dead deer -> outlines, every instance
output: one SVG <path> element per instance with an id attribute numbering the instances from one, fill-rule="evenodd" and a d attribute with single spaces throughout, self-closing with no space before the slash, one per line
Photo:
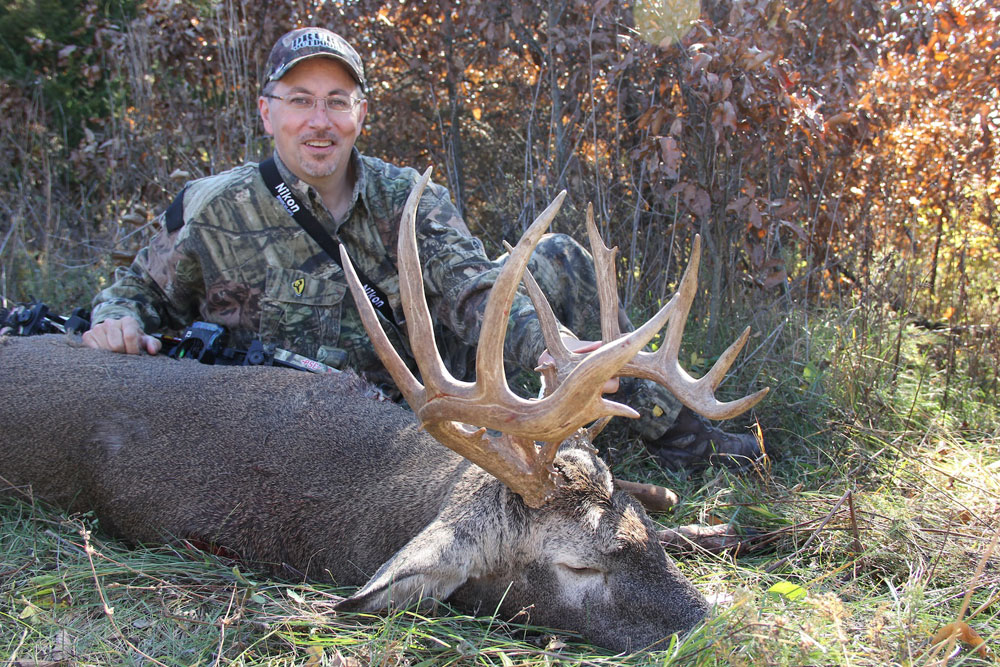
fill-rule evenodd
<path id="1" fill-rule="evenodd" d="M 59 335 L 0 341 L 0 477 L 9 489 L 43 498 L 71 511 L 93 510 L 102 529 L 136 543 L 188 541 L 211 544 L 287 576 L 325 579 L 361 588 L 337 605 L 341 611 L 376 611 L 426 598 L 448 599 L 459 607 L 580 633 L 591 642 L 615 651 L 638 651 L 694 626 L 709 609 L 705 599 L 666 556 L 654 525 L 637 502 L 614 487 L 611 474 L 589 443 L 594 432 L 580 427 L 612 415 L 633 416 L 633 410 L 602 397 L 601 386 L 617 373 L 649 377 L 668 385 L 691 407 L 717 419 L 743 411 L 762 397 L 763 392 L 727 404 L 717 402 L 712 393 L 739 349 L 735 344 L 705 378 L 694 381 L 677 364 L 677 348 L 693 294 L 698 246 L 677 295 L 643 327 L 622 338 L 610 314 L 617 311 L 611 252 L 598 241 L 594 247 L 601 272 L 605 344 L 587 355 L 570 354 L 558 341 L 554 320 L 534 294 L 557 364 L 545 370 L 545 396 L 531 400 L 516 396 L 505 383 L 502 355 L 507 313 L 532 249 L 558 208 L 559 199 L 540 216 L 510 255 L 488 302 L 479 345 L 476 382 L 459 382 L 449 375 L 436 351 L 416 250 L 414 215 L 429 169 L 405 205 L 400 236 L 400 282 L 408 329 L 423 383 L 413 376 L 385 338 L 347 260 L 346 272 L 374 343 L 412 409 L 376 399 L 368 384 L 349 373 L 316 375 L 268 367 L 226 367 L 92 350 Z M 656 354 L 639 351 L 669 318 L 665 343 Z"/>

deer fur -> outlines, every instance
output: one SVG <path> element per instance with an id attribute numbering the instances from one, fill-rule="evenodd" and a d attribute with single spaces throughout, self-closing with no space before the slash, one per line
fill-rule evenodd
<path id="1" fill-rule="evenodd" d="M 284 576 L 361 586 L 337 607 L 344 611 L 377 611 L 426 597 L 449 600 L 470 612 L 494 613 L 541 625 L 579 632 L 590 642 L 615 651 L 636 651 L 694 626 L 708 610 L 706 601 L 663 552 L 652 521 L 631 497 L 614 489 L 611 474 L 581 432 L 563 444 L 553 463 L 565 480 L 548 503 L 536 510 L 486 472 L 434 441 L 402 406 L 374 399 L 368 385 L 350 373 L 316 375 L 272 367 L 226 367 L 92 350 L 59 335 L 0 339 L 0 474 L 12 493 L 30 493 L 70 511 L 94 511 L 103 530 L 138 544 L 193 540 L 216 545 Z"/>

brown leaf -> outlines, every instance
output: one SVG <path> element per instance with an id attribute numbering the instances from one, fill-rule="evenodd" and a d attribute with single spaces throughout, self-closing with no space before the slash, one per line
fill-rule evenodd
<path id="1" fill-rule="evenodd" d="M 692 60 L 689 67 L 689 71 L 693 74 L 696 73 L 706 67 L 712 61 L 712 56 L 707 53 L 698 53 Z"/>
<path id="2" fill-rule="evenodd" d="M 682 198 L 685 204 L 692 212 L 696 217 L 703 218 L 709 214 L 711 207 L 711 201 L 707 192 L 703 189 L 693 184 L 689 183 L 684 189 L 682 193 Z"/>
<path id="3" fill-rule="evenodd" d="M 787 279 L 787 275 L 786 270 L 782 269 L 773 273 L 763 281 L 762 286 L 765 290 L 768 290 L 785 283 Z"/>
<path id="4" fill-rule="evenodd" d="M 848 123 L 854 118 L 854 113 L 850 112 L 842 112 L 826 119 L 824 125 L 826 130 Z"/>
<path id="5" fill-rule="evenodd" d="M 674 179 L 678 178 L 683 155 L 675 139 L 671 136 L 659 138 L 660 149 L 661 157 L 667 177 Z"/>
<path id="6" fill-rule="evenodd" d="M 802 241 L 806 241 L 808 239 L 808 235 L 806 231 L 800 226 L 796 224 L 786 220 L 782 220 L 780 224 L 784 227 L 788 228 L 798 236 Z"/>
<path id="7" fill-rule="evenodd" d="M 305 652 L 308 657 L 303 667 L 318 667 L 321 665 L 324 654 L 323 648 L 316 645 L 311 645 L 306 648 Z"/>
<path id="8" fill-rule="evenodd" d="M 721 78 L 721 82 L 718 87 L 715 95 L 713 101 L 720 102 L 728 98 L 732 91 L 733 86 L 731 77 L 727 73 Z"/>
<path id="9" fill-rule="evenodd" d="M 648 126 L 653 116 L 656 111 L 656 107 L 651 107 L 642 114 L 636 122 L 638 129 L 646 129 Z"/>
<path id="10" fill-rule="evenodd" d="M 730 211 L 738 214 L 741 211 L 746 207 L 750 200 L 748 196 L 742 195 L 728 204 L 726 208 L 727 211 Z"/>
<path id="11" fill-rule="evenodd" d="M 752 49 L 748 51 L 749 57 L 746 63 L 746 69 L 751 70 L 757 69 L 760 66 L 766 61 L 773 56 L 773 53 L 769 51 L 761 51 L 754 53 Z"/>
<path id="12" fill-rule="evenodd" d="M 722 104 L 722 118 L 723 126 L 729 128 L 734 131 L 736 130 L 736 115 L 735 110 L 731 102 L 727 100 Z"/>
<path id="13" fill-rule="evenodd" d="M 337 649 L 330 658 L 329 665 L 332 667 L 361 667 L 361 663 L 357 658 L 349 656 L 345 656 Z"/>
<path id="14" fill-rule="evenodd" d="M 955 635 L 960 641 L 972 648 L 976 648 L 978 655 L 983 658 L 988 657 L 988 650 L 984 641 L 978 633 L 965 622 L 957 621 L 948 624 L 944 626 L 937 632 L 932 640 L 931 644 L 936 645 L 948 640 Z"/>

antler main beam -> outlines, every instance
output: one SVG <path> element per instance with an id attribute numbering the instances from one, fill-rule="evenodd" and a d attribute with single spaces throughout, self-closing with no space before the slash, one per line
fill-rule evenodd
<path id="1" fill-rule="evenodd" d="M 388 340 L 345 252 L 341 250 L 347 278 L 363 321 L 378 354 L 423 425 L 435 438 L 497 477 L 532 505 L 541 505 L 555 488 L 550 466 L 560 443 L 584 424 L 608 416 L 638 417 L 633 409 L 604 398 L 600 388 L 639 352 L 665 323 L 665 314 L 629 335 L 610 342 L 580 359 L 561 386 L 542 400 L 527 400 L 511 392 L 503 371 L 503 345 L 510 308 L 532 252 L 561 206 L 563 193 L 532 223 L 504 264 L 487 301 L 477 352 L 475 383 L 454 379 L 438 353 L 429 309 L 426 303 L 416 241 L 416 208 L 431 173 L 429 168 L 413 188 L 404 208 L 399 237 L 400 294 L 415 359 L 425 385 L 417 381 Z M 502 432 L 501 436 L 489 435 L 485 428 Z M 539 449 L 536 440 L 545 444 Z"/>
<path id="2" fill-rule="evenodd" d="M 712 418 L 736 415 L 761 399 L 766 390 L 732 403 L 718 403 L 712 394 L 746 337 L 733 346 L 704 378 L 693 380 L 676 362 L 684 321 L 693 299 L 700 247 L 698 243 L 678 294 L 643 326 L 622 337 L 617 321 L 617 296 L 614 275 L 613 251 L 606 248 L 593 226 L 592 210 L 588 212 L 588 223 L 598 272 L 604 344 L 587 354 L 570 353 L 563 344 L 550 306 L 526 270 L 532 252 L 561 206 L 565 193 L 561 193 L 531 224 L 501 268 L 487 301 L 478 344 L 475 382 L 458 381 L 446 368 L 436 344 L 430 312 L 425 296 L 416 238 L 416 208 L 431 174 L 428 168 L 411 191 L 402 214 L 398 249 L 400 296 L 415 359 L 425 385 L 416 379 L 391 345 L 343 247 L 341 253 L 346 276 L 361 317 L 375 350 L 425 429 L 439 441 L 495 476 L 532 506 L 543 505 L 559 483 L 551 464 L 561 442 L 589 422 L 614 416 L 638 417 L 636 410 L 603 397 L 602 388 L 608 379 L 623 374 L 652 379 L 670 388 L 689 407 Z M 526 281 L 550 351 L 557 360 L 555 367 L 539 369 L 551 384 L 544 398 L 528 400 L 515 395 L 507 384 L 503 366 L 503 346 L 510 309 L 522 278 Z M 666 343 L 656 354 L 641 350 L 669 320 Z M 502 433 L 498 436 L 487 433 L 487 429 Z"/>

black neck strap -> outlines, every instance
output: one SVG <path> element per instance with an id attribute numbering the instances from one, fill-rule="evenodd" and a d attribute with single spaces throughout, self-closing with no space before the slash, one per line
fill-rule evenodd
<path id="1" fill-rule="evenodd" d="M 340 243 L 336 241 L 326 232 L 312 213 L 296 196 L 294 191 L 282 180 L 273 156 L 259 163 L 259 169 L 265 183 L 284 208 L 337 265 L 343 269 L 339 251 Z M 370 302 L 387 321 L 398 325 L 384 292 L 356 267 L 357 275 Z"/>

